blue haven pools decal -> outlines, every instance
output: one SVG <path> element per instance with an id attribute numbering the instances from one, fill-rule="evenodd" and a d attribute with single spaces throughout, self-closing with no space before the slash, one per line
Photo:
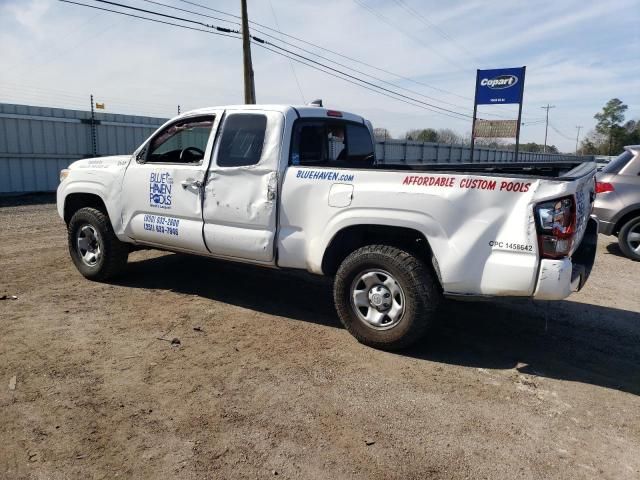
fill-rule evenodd
<path id="1" fill-rule="evenodd" d="M 151 172 L 149 182 L 149 198 L 150 206 L 156 208 L 171 209 L 172 203 L 172 194 L 173 180 L 169 172 Z"/>

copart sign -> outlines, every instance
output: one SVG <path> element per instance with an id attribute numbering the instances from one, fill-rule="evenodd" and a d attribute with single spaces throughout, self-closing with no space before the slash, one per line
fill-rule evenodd
<path id="1" fill-rule="evenodd" d="M 522 99 L 524 83 L 524 67 L 512 68 L 485 70 L 478 70 L 476 89 L 476 104 L 516 104 L 521 103 Z"/>

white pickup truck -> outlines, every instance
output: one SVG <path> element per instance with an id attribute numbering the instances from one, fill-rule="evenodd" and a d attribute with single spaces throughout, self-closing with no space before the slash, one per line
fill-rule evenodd
<path id="1" fill-rule="evenodd" d="M 590 272 L 595 255 L 597 224 L 590 216 L 594 197 L 595 164 L 497 164 L 477 163 L 413 166 L 391 166 L 376 163 L 371 125 L 360 116 L 314 106 L 245 105 L 201 109 L 184 114 L 162 125 L 133 155 L 80 160 L 61 172 L 56 207 L 67 225 L 70 255 L 78 270 L 90 280 L 107 280 L 124 269 L 131 249 L 149 247 L 283 269 L 300 269 L 334 278 L 334 302 L 342 323 L 359 341 L 378 348 L 401 349 L 419 339 L 433 322 L 442 296 L 455 298 L 507 296 L 552 300 L 564 298 L 582 287 Z"/>

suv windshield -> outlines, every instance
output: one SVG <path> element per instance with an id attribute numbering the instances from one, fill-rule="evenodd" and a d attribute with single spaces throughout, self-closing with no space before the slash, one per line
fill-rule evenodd
<path id="1" fill-rule="evenodd" d="M 626 149 L 624 152 L 610 162 L 603 168 L 602 173 L 608 173 L 617 174 L 628 162 L 633 156 L 632 152 Z"/>

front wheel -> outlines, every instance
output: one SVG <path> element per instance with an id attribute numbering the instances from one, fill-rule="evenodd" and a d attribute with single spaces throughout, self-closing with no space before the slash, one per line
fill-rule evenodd
<path id="1" fill-rule="evenodd" d="M 361 343 L 377 348 L 388 350 L 396 350 L 404 348 L 416 342 L 422 338 L 433 323 L 442 295 L 434 276 L 420 259 L 408 252 L 394 247 L 382 245 L 369 245 L 361 248 L 351 253 L 342 263 L 337 271 L 334 283 L 334 298 L 337 311 L 341 321 L 347 330 Z"/>
<path id="2" fill-rule="evenodd" d="M 618 243 L 623 253 L 629 258 L 636 261 L 640 261 L 640 217 L 635 217 L 624 224 L 618 235 Z"/>
<path id="3" fill-rule="evenodd" d="M 68 244 L 71 257 L 75 265 L 82 275 L 91 280 L 104 281 L 113 277 L 123 270 L 127 262 L 129 249 L 127 244 L 120 242 L 113 231 L 109 218 L 102 212 L 93 208 L 82 208 L 73 215 L 68 225 Z"/>

